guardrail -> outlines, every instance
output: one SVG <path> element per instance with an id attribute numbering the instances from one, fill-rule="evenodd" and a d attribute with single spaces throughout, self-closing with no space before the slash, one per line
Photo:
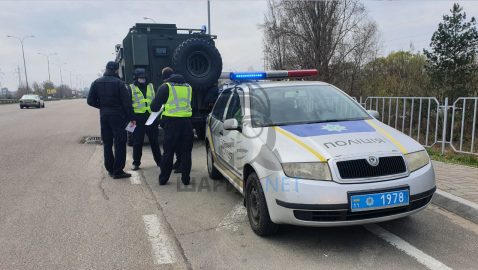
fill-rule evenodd
<path id="1" fill-rule="evenodd" d="M 0 99 L 0 104 L 6 104 L 17 103 L 20 102 L 16 99 Z"/>

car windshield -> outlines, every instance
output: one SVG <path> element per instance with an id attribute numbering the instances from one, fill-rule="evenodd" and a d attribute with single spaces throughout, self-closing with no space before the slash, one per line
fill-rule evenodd
<path id="1" fill-rule="evenodd" d="M 36 95 L 23 95 L 21 99 L 38 99 L 38 96 Z"/>
<path id="2" fill-rule="evenodd" d="M 370 118 L 366 111 L 337 89 L 329 85 L 312 85 L 304 86 L 299 86 L 274 87 L 264 88 L 255 88 L 251 90 L 251 109 L 253 125 L 258 127 L 269 126 L 275 126 L 299 124 L 342 121 L 361 120 Z"/>

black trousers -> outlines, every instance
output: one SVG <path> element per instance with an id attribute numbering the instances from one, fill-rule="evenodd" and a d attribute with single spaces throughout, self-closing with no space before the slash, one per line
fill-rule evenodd
<path id="1" fill-rule="evenodd" d="M 125 165 L 126 159 L 126 148 L 127 136 L 125 128 L 127 124 L 126 120 L 123 116 L 119 115 L 104 115 L 100 117 L 101 133 L 104 149 L 104 165 L 107 171 L 113 174 L 118 174 L 122 173 Z M 113 152 L 113 144 L 114 146 L 114 155 Z"/>
<path id="2" fill-rule="evenodd" d="M 163 119 L 163 126 L 165 134 L 164 142 L 163 144 L 164 154 L 161 160 L 161 172 L 159 176 L 159 184 L 166 184 L 170 177 L 173 164 L 174 152 L 178 153 L 181 159 L 180 169 L 182 174 L 181 179 L 184 184 L 189 184 L 190 180 L 190 174 L 192 162 L 191 159 L 191 155 L 194 137 L 192 124 L 190 118 L 170 118 L 166 119 Z"/>
<path id="3" fill-rule="evenodd" d="M 158 125 L 154 123 L 149 126 L 144 125 L 146 121 L 140 120 L 136 120 L 136 127 L 133 133 L 133 165 L 140 166 L 141 162 L 142 153 L 142 149 L 144 142 L 144 138 L 145 134 L 148 136 L 153 156 L 155 161 L 158 166 L 160 165 L 161 157 L 161 153 L 159 145 L 158 136 L 159 136 Z"/>

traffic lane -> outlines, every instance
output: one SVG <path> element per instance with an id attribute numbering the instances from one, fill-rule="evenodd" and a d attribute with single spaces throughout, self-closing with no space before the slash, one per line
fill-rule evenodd
<path id="1" fill-rule="evenodd" d="M 18 103 L 14 104 L 0 104 L 0 120 L 3 115 L 7 115 L 17 111 L 20 110 L 19 105 Z"/>
<path id="2" fill-rule="evenodd" d="M 20 109 L 20 107 L 19 103 L 15 103 L 11 104 L 0 104 L 0 120 L 2 116 L 7 116 L 10 114 L 17 114 L 24 110 L 26 111 L 35 110 L 42 110 L 45 108 L 39 108 L 41 109 L 31 107 L 31 108 Z M 45 101 L 45 105 L 46 109 L 51 104 L 55 105 L 53 104 L 57 103 L 61 103 L 65 101 Z"/>
<path id="3" fill-rule="evenodd" d="M 133 185 L 127 180 L 114 180 L 106 176 L 103 166 L 103 154 L 101 146 L 79 144 L 82 136 L 99 136 L 98 110 L 87 106 L 85 100 L 53 101 L 46 109 L 16 110 L 6 117 L 1 117 L 0 142 L 0 164 L 2 171 L 0 178 L 0 248 L 0 269 L 168 269 L 172 266 L 156 266 L 143 217 L 147 215 L 160 215 L 160 211 L 148 189 L 140 185 Z M 0 111 L 8 114 L 9 110 L 0 106 Z"/>
<path id="4" fill-rule="evenodd" d="M 27 188 L 12 190 L 12 196 L 2 197 L 1 205 L 7 210 L 2 212 L 0 236 L 1 245 L 0 250 L 0 269 L 33 269 L 44 268 L 67 269 L 105 269 L 136 268 L 153 269 L 154 263 L 141 215 L 158 213 L 157 209 L 144 194 L 140 187 L 132 187 L 128 181 L 114 181 L 106 175 L 99 165 L 102 159 L 101 149 L 90 157 L 88 162 L 82 163 L 81 171 L 70 168 L 75 177 L 68 177 L 64 171 L 57 175 L 46 174 L 33 178 Z"/>
<path id="5" fill-rule="evenodd" d="M 66 169 L 70 165 L 78 165 L 84 163 L 93 153 L 94 149 L 82 147 L 79 143 L 83 134 L 99 134 L 99 129 L 96 118 L 97 112 L 88 108 L 83 100 L 55 101 L 48 109 L 40 109 L 24 110 L 8 108 L 0 105 L 0 119 L 2 124 L 0 130 L 0 146 L 1 152 L 0 159 L 2 186 L 0 190 L 1 198 L 10 195 L 9 191 L 15 190 L 21 193 L 31 187 L 31 184 L 41 183 L 42 178 L 49 178 L 43 174 L 55 174 L 70 173 Z M 78 160 L 76 164 L 68 162 L 67 158 Z M 4 205 L 0 204 L 0 209 L 3 210 Z M 63 163 L 66 167 L 58 166 Z M 0 214 L 5 212 L 0 210 Z"/>
<path id="6" fill-rule="evenodd" d="M 177 236 L 193 268 L 206 269 L 263 269 L 292 268 L 315 269 L 322 267 L 329 269 L 368 269 L 379 266 L 386 269 L 425 269 L 425 267 L 409 256 L 369 232 L 363 226 L 335 228 L 306 228 L 283 225 L 279 234 L 268 238 L 262 238 L 255 235 L 250 228 L 244 209 L 241 211 L 242 197 L 224 180 L 220 181 L 212 180 L 207 177 L 204 146 L 202 142 L 196 142 L 193 151 L 192 187 L 185 187 L 181 184 L 179 174 L 173 174 L 168 185 L 158 186 L 158 170 L 154 168 L 149 149 L 144 153 L 145 160 L 144 175 L 161 205 L 167 219 Z"/>
<path id="7" fill-rule="evenodd" d="M 431 204 L 426 210 L 406 218 L 382 223 L 379 225 L 405 240 L 413 245 L 417 248 L 424 251 L 429 255 L 437 259 L 449 267 L 456 269 L 475 269 L 478 264 L 478 225 L 439 208 Z"/>

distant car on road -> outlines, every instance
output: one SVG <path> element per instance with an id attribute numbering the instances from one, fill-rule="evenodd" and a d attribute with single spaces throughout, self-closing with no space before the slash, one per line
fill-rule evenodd
<path id="1" fill-rule="evenodd" d="M 44 100 L 39 96 L 37 95 L 23 95 L 20 100 L 20 109 L 32 107 L 41 108 L 45 108 Z"/>
<path id="2" fill-rule="evenodd" d="M 216 179 L 224 177 L 244 195 L 250 225 L 255 233 L 262 236 L 276 232 L 279 223 L 307 226 L 344 226 L 380 222 L 404 217 L 422 210 L 429 204 L 436 189 L 434 171 L 428 155 L 423 146 L 408 136 L 378 121 L 378 112 L 366 110 L 344 92 L 327 83 L 307 81 L 259 81 L 270 78 L 285 78 L 317 73 L 312 70 L 299 71 L 282 71 L 247 73 L 230 73 L 230 79 L 235 82 L 222 91 L 208 119 L 206 130 L 207 169 L 210 177 Z"/>

